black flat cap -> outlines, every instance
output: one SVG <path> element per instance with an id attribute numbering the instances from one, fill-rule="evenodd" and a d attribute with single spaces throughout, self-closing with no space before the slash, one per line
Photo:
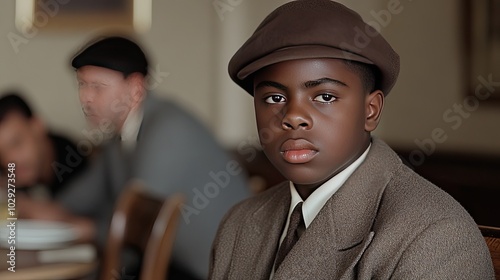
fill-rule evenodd
<path id="1" fill-rule="evenodd" d="M 146 77 L 148 70 L 148 63 L 145 54 L 137 44 L 128 39 L 121 37 L 107 37 L 96 42 L 85 48 L 77 54 L 72 60 L 71 65 L 76 69 L 88 65 L 103 67 L 124 73 L 126 76 L 132 73 L 137 72 L 141 73 Z"/>
<path id="2" fill-rule="evenodd" d="M 251 36 L 236 53 L 229 62 L 229 74 L 233 81 L 253 96 L 253 81 L 252 74 L 263 68 L 272 64 L 289 60 L 312 58 L 333 58 L 350 60 L 375 65 L 379 71 L 378 75 L 377 88 L 383 91 L 386 96 L 394 85 L 398 77 L 400 66 L 399 56 L 377 30 L 365 23 L 358 14 L 341 4 L 328 0 L 297 0 L 285 4 L 279 7 L 266 17 Z"/>

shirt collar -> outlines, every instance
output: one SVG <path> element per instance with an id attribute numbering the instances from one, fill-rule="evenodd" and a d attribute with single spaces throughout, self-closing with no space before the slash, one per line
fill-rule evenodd
<path id="1" fill-rule="evenodd" d="M 291 202 L 287 220 L 288 220 L 293 210 L 298 203 L 303 202 L 302 208 L 304 220 L 306 228 L 308 227 L 328 200 L 344 183 L 361 164 L 366 157 L 371 146 L 371 142 L 370 144 L 363 154 L 345 169 L 327 181 L 317 189 L 304 201 L 298 193 L 293 183 L 290 180 Z"/>
<path id="2" fill-rule="evenodd" d="M 135 110 L 131 110 L 127 116 L 122 128 L 121 133 L 121 138 L 122 144 L 131 148 L 134 147 L 137 141 L 137 138 L 144 115 L 142 106 L 140 106 Z"/>

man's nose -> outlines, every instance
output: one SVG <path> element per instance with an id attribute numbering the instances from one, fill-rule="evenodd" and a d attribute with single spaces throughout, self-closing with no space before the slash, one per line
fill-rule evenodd
<path id="1" fill-rule="evenodd" d="M 284 109 L 285 110 L 284 115 L 282 121 L 282 128 L 286 130 L 290 129 L 295 130 L 302 128 L 303 129 L 310 129 L 312 126 L 312 120 L 306 104 L 296 99 L 291 99 L 286 105 Z"/>

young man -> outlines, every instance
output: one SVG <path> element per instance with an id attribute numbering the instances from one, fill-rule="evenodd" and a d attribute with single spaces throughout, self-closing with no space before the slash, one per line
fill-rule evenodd
<path id="1" fill-rule="evenodd" d="M 25 193 L 52 198 L 65 189 L 71 181 L 77 175 L 86 167 L 87 158 L 79 153 L 75 144 L 65 137 L 50 132 L 42 120 L 32 112 L 31 108 L 17 92 L 5 92 L 0 99 L 0 159 L 2 171 L 6 169 L 9 163 L 16 163 L 16 187 L 19 193 Z"/>
<path id="2" fill-rule="evenodd" d="M 362 21 L 361 17 L 341 4 L 326 0 L 298 0 L 283 5 L 270 14 L 229 62 L 229 72 L 232 79 L 253 96 L 259 134 L 264 151 L 271 161 L 289 181 L 245 201 L 233 208 L 224 218 L 213 246 L 210 279 L 489 279 L 493 279 L 492 263 L 485 242 L 473 220 L 461 206 L 448 195 L 403 165 L 396 154 L 381 140 L 369 135 L 379 123 L 385 97 L 396 82 L 399 70 L 399 57 L 381 35 Z M 368 32 L 370 40 L 364 45 L 358 44 L 359 32 Z"/>
<path id="3" fill-rule="evenodd" d="M 181 210 L 182 216 L 174 244 L 169 279 L 206 279 L 208 274 L 210 248 L 220 221 L 225 213 L 236 203 L 249 196 L 250 192 L 242 170 L 201 123 L 174 103 L 155 97 L 147 88 L 148 62 L 144 53 L 136 43 L 124 37 L 106 37 L 92 43 L 76 54 L 70 63 L 75 69 L 82 109 L 90 126 L 102 133 L 95 136 L 103 138 L 116 134 L 103 149 L 101 154 L 85 174 L 65 192 L 58 197 L 59 206 L 50 207 L 42 204 L 40 208 L 32 207 L 31 217 L 50 214 L 75 224 L 86 239 L 96 239 L 101 245 L 105 242 L 114 205 L 129 180 L 138 178 L 154 194 L 162 197 L 174 193 L 185 194 L 186 201 Z M 134 277 L 136 272 L 130 272 L 130 266 L 124 266 L 125 276 Z"/>

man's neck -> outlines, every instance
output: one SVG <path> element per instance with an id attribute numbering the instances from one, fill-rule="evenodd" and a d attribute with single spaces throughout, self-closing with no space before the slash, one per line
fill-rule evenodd
<path id="1" fill-rule="evenodd" d="M 143 118 L 143 110 L 142 106 L 137 106 L 131 109 L 124 122 L 120 131 L 121 140 L 130 144 L 134 147 L 138 136 L 139 131 Z"/>

